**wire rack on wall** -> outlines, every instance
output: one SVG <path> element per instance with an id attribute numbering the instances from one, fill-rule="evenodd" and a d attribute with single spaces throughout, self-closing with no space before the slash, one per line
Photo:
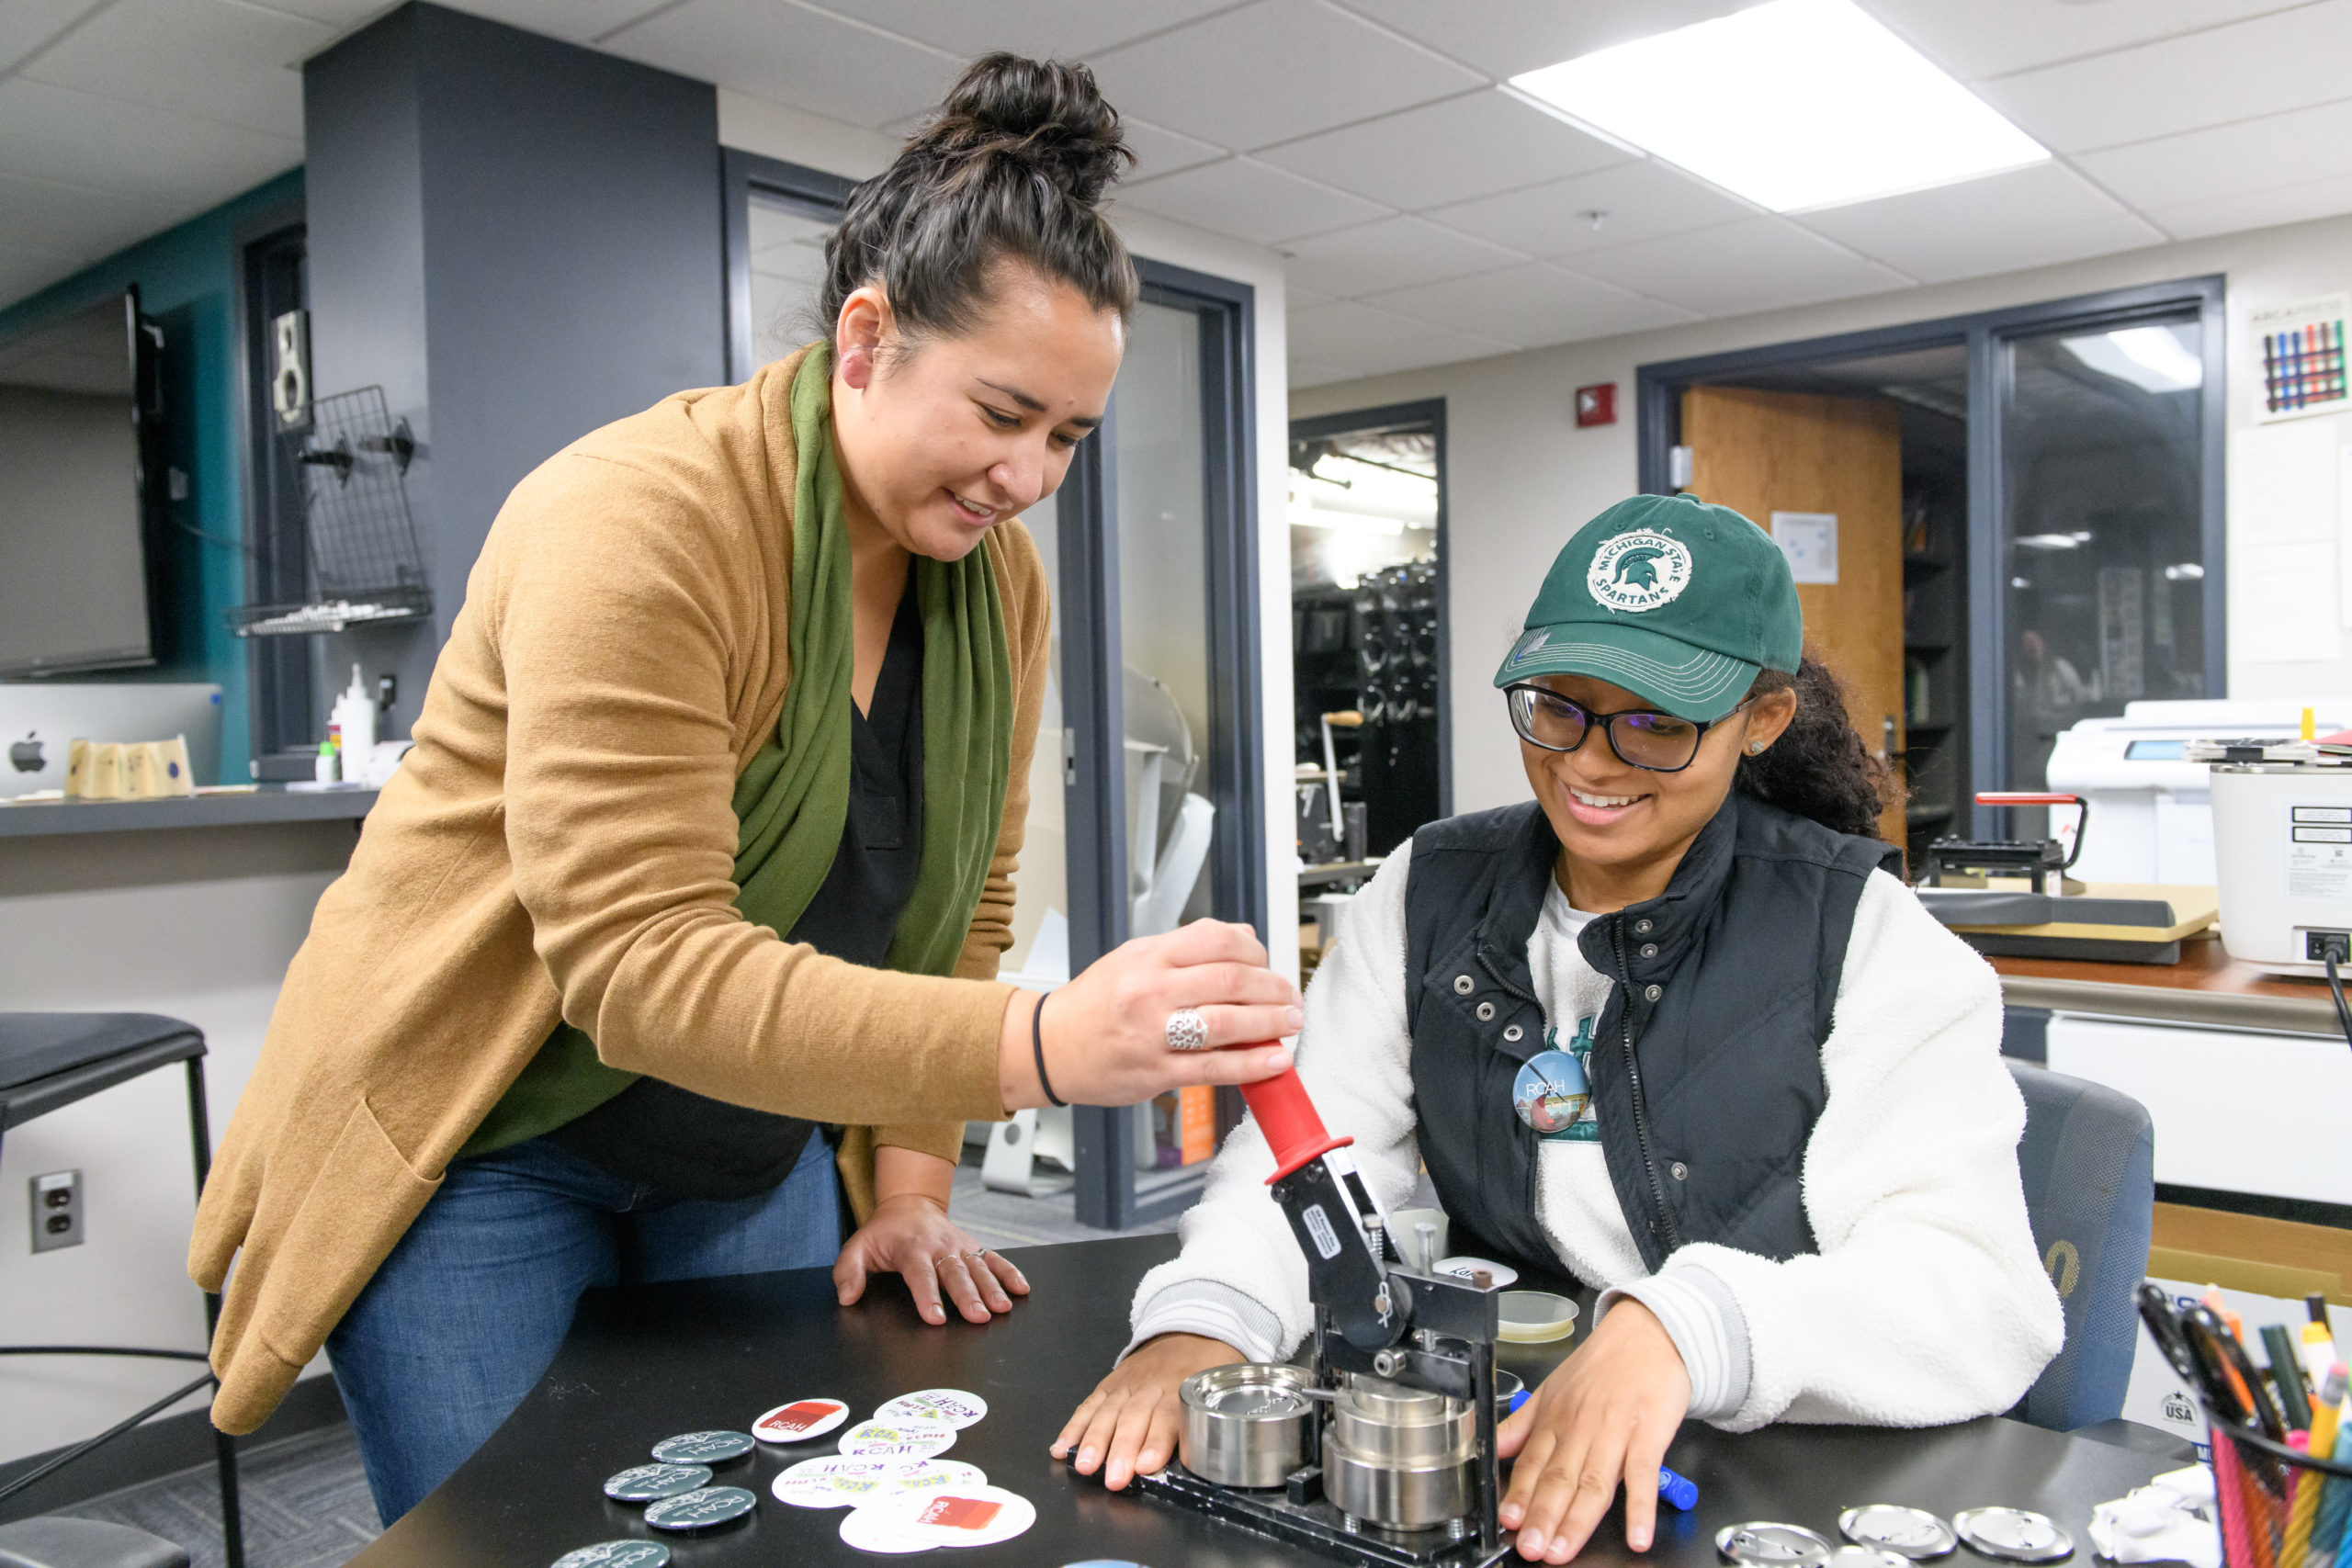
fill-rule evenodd
<path id="1" fill-rule="evenodd" d="M 280 434 L 304 473 L 305 520 L 312 594 L 304 603 L 240 606 L 227 613 L 232 630 L 243 637 L 339 632 L 352 626 L 419 620 L 430 615 L 431 601 L 404 487 L 404 475 L 416 447 L 406 421 L 391 420 L 381 387 L 370 386 L 313 401 L 309 427 Z"/>

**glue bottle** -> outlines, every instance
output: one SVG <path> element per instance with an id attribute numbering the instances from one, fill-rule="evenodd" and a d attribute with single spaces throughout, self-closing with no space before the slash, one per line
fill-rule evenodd
<path id="1" fill-rule="evenodd" d="M 354 662 L 352 684 L 336 699 L 332 715 L 333 723 L 339 732 L 339 750 L 344 762 L 343 775 L 347 780 L 363 781 L 374 750 L 377 710 L 373 695 L 366 691 L 360 664 Z"/>

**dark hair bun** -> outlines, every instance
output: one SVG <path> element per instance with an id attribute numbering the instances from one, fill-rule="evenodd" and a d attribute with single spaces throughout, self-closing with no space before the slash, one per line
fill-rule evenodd
<path id="1" fill-rule="evenodd" d="M 1118 112 L 1103 100 L 1091 69 L 1082 64 L 1026 59 L 1004 51 L 979 57 L 968 66 L 914 141 L 951 160 L 1005 159 L 1031 166 L 1080 202 L 1094 204 L 1136 156 L 1124 143 Z"/>
<path id="2" fill-rule="evenodd" d="M 1073 287 L 1096 309 L 1130 312 L 1140 287 L 1131 259 L 1098 203 L 1134 155 L 1123 141 L 1118 113 L 1104 101 L 1087 66 L 998 52 L 977 59 L 965 70 L 935 114 L 908 141 L 889 168 L 856 187 L 827 247 L 827 279 L 819 302 L 822 326 L 833 330 L 848 295 L 874 281 L 885 287 L 900 329 L 911 336 L 969 331 L 989 307 L 998 263 L 1016 262 Z"/>

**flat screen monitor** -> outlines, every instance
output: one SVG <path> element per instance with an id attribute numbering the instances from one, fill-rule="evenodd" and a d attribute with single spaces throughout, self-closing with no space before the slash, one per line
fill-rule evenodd
<path id="1" fill-rule="evenodd" d="M 0 676 L 23 676 L 147 664 L 153 660 L 141 458 L 141 325 L 135 291 L 128 291 L 0 343 Z"/>

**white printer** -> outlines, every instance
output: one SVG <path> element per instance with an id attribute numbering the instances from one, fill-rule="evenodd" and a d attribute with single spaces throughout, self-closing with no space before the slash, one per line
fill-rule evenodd
<path id="1" fill-rule="evenodd" d="M 2352 728 L 2352 699 L 2330 697 L 2311 702 L 2282 699 L 2233 699 L 2132 702 L 2120 716 L 2086 718 L 2058 736 L 2047 767 L 2048 788 L 2086 797 L 2093 824 L 2072 875 L 2085 882 L 2217 885 L 2208 764 L 2186 761 L 2186 743 L 2198 738 L 2298 736 L 2304 707 L 2313 706 L 2318 735 Z M 2073 812 L 2052 810 L 2053 828 L 2071 840 Z"/>

